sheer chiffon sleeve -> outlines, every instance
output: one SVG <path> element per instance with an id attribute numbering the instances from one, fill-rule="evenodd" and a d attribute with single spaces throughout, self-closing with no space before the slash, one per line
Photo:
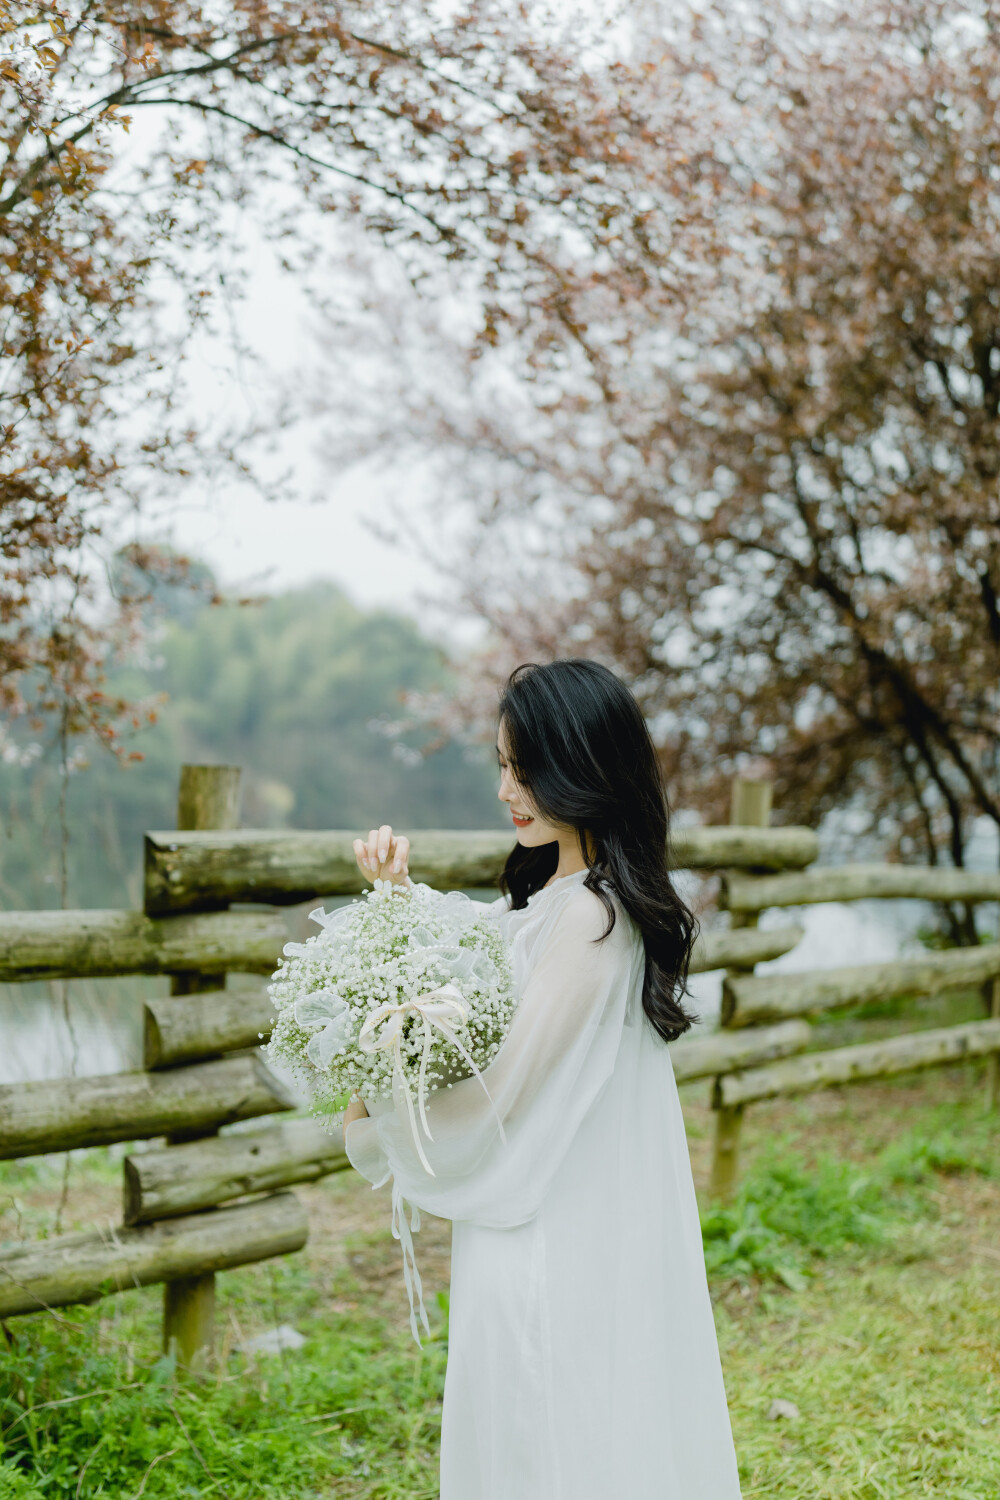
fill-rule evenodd
<path id="1" fill-rule="evenodd" d="M 432 1095 L 427 1112 L 433 1139 L 423 1143 L 433 1176 L 419 1162 L 401 1100 L 347 1127 L 346 1152 L 357 1170 L 377 1186 L 392 1176 L 394 1193 L 433 1215 L 502 1229 L 520 1224 L 533 1217 L 581 1122 L 613 1072 L 630 994 L 643 967 L 643 943 L 621 908 L 611 935 L 600 941 L 608 920 L 602 901 L 580 883 L 568 890 L 543 894 L 544 909 L 519 936 L 526 949 L 514 966 L 520 997 L 507 1039 L 483 1076 L 490 1098 L 476 1079 L 468 1077 Z"/>

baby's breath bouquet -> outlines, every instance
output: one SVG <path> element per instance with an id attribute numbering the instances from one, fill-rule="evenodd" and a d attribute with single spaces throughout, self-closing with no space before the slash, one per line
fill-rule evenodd
<path id="1" fill-rule="evenodd" d="M 510 968 L 501 933 L 483 908 L 458 893 L 442 894 L 422 884 L 403 886 L 379 880 L 362 900 L 327 913 L 322 907 L 310 914 L 321 930 L 302 943 L 289 943 L 269 989 L 276 1010 L 268 1054 L 288 1064 L 307 1087 L 315 1113 L 330 1118 L 355 1092 L 367 1104 L 396 1095 L 404 1101 L 418 1154 L 432 1176 L 420 1137 L 432 1138 L 425 1111 L 428 1094 L 461 1078 L 480 1075 L 496 1054 L 508 1030 L 515 1003 Z"/>

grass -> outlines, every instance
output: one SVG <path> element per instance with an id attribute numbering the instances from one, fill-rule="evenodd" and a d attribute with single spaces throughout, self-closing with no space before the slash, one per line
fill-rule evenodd
<path id="1" fill-rule="evenodd" d="M 439 1338 L 418 1351 L 398 1333 L 388 1339 L 377 1315 L 330 1313 L 292 1261 L 272 1269 L 232 1275 L 221 1313 L 229 1331 L 273 1302 L 308 1338 L 303 1351 L 259 1360 L 231 1351 L 218 1375 L 201 1382 L 179 1380 L 171 1361 L 159 1354 L 156 1298 L 133 1292 L 118 1300 L 117 1316 L 110 1325 L 101 1309 L 73 1310 L 72 1321 L 22 1324 L 3 1373 L 3 1458 L 0 1497 L 109 1496 L 226 1496 L 270 1500 L 332 1495 L 433 1496 L 445 1346 Z"/>
<path id="2" fill-rule="evenodd" d="M 959 1206 L 964 1192 L 1000 1197 L 998 1120 L 969 1109 L 963 1133 L 941 1116 L 899 1136 L 866 1166 L 822 1153 L 812 1165 L 780 1143 L 766 1147 L 732 1208 L 704 1215 L 707 1262 L 715 1277 L 736 1277 L 716 1305 L 745 1500 L 884 1500 L 927 1495 L 956 1500 L 995 1500 L 1000 1491 L 1000 1256 L 950 1257 L 951 1238 L 980 1228 Z M 792 1400 L 801 1414 L 793 1422 L 766 1419 L 773 1399 Z"/>
<path id="3" fill-rule="evenodd" d="M 997 1500 L 1000 1482 L 1000 1118 L 986 1112 L 975 1067 L 760 1107 L 747 1114 L 746 1172 L 735 1204 L 704 1213 L 705 1242 L 745 1500 L 914 1500 Z M 346 1173 L 301 1191 L 314 1226 L 307 1253 L 219 1277 L 219 1359 L 215 1372 L 199 1381 L 182 1379 L 159 1351 L 159 1299 L 154 1291 L 132 1292 L 89 1308 L 10 1322 L 11 1344 L 0 1358 L 0 1500 L 175 1500 L 193 1495 L 234 1500 L 430 1500 L 437 1495 L 436 1454 L 446 1347 L 447 1233 L 432 1220 L 421 1233 L 420 1262 L 436 1306 L 435 1337 L 419 1352 L 409 1340 L 396 1246 L 386 1230 L 384 1197 Z M 43 1161 L 0 1168 L 1 1232 L 12 1233 L 14 1212 L 36 1233 L 59 1197 L 61 1163 Z M 65 1229 L 113 1215 L 121 1166 L 106 1153 L 93 1152 L 75 1161 Z M 696 1178 L 703 1182 L 712 1121 L 696 1085 L 684 1092 Z M 306 1336 L 305 1346 L 280 1356 L 253 1354 L 248 1337 L 285 1322 Z M 796 1405 L 798 1417 L 770 1421 L 768 1411 L 777 1397 Z"/>
<path id="4" fill-rule="evenodd" d="M 846 1281 L 835 1273 L 814 1286 L 812 1296 L 795 1301 L 763 1299 L 752 1316 L 724 1316 L 719 1325 L 745 1500 L 900 1500 L 933 1495 L 949 1500 L 992 1500 L 1000 1493 L 1000 1389 L 998 1385 L 996 1272 L 977 1271 L 946 1280 L 908 1267 L 878 1265 Z M 793 1421 L 767 1421 L 766 1412 L 775 1396 L 793 1400 L 801 1415 Z"/>

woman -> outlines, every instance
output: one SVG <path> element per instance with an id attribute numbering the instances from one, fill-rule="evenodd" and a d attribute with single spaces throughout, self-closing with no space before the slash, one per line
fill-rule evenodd
<path id="1" fill-rule="evenodd" d="M 395 1198 L 453 1221 L 452 1289 L 441 1451 L 441 1500 L 736 1500 L 739 1487 L 684 1130 L 667 1043 L 691 1025 L 682 1005 L 694 921 L 671 884 L 667 863 L 667 812 L 654 748 L 635 699 L 610 671 L 588 660 L 519 667 L 501 693 L 497 742 L 501 799 L 510 809 L 517 840 L 500 881 L 505 895 L 493 908 L 510 948 L 518 1005 L 508 1038 L 484 1076 L 491 1097 L 471 1078 L 431 1097 L 427 1172 L 417 1157 L 406 1119 L 387 1102 L 371 1118 L 356 1100 L 345 1115 L 346 1152 L 357 1169 L 376 1185 L 392 1177 Z M 405 881 L 409 843 L 386 826 L 354 844 L 360 868 L 367 877 Z"/>

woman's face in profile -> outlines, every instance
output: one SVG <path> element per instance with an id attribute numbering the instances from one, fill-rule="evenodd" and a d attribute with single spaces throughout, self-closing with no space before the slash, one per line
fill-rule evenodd
<path id="1" fill-rule="evenodd" d="M 497 751 L 500 771 L 499 800 L 508 806 L 518 842 L 525 847 L 535 847 L 557 841 L 561 833 L 566 831 L 546 821 L 535 809 L 528 793 L 516 780 L 508 761 L 504 726 L 501 720 L 497 738 Z"/>

